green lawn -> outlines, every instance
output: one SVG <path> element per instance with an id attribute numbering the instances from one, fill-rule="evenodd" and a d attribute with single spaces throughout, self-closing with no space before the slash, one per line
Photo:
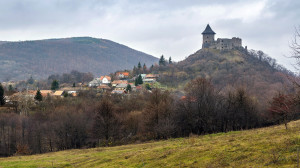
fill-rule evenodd
<path id="1" fill-rule="evenodd" d="M 300 121 L 289 122 L 289 130 L 285 130 L 284 126 L 277 126 L 253 130 L 214 134 L 202 136 L 193 136 L 189 138 L 182 138 L 139 144 L 114 147 L 106 147 L 90 149 L 72 150 L 29 156 L 18 156 L 0 159 L 0 168 L 25 167 L 39 168 L 40 167 L 134 167 L 203 167 L 207 168 L 232 167 L 285 167 L 290 168 L 297 167 L 297 148 L 300 149 Z"/>

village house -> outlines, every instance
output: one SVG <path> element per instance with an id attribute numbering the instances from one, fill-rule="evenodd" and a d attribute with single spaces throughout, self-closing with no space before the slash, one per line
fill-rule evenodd
<path id="1" fill-rule="evenodd" d="M 94 79 L 90 82 L 89 82 L 88 86 L 91 87 L 96 87 L 101 85 L 101 83 L 100 78 L 96 78 Z"/>
<path id="2" fill-rule="evenodd" d="M 115 89 L 116 90 L 126 90 L 128 84 L 124 83 L 121 83 L 117 85 Z"/>
<path id="3" fill-rule="evenodd" d="M 53 91 L 51 90 L 40 90 L 41 94 L 43 97 L 52 96 L 53 95 Z M 35 90 L 34 95 L 36 95 L 37 90 L 36 92 Z"/>
<path id="4" fill-rule="evenodd" d="M 109 76 L 101 76 L 100 78 L 101 84 L 107 84 L 111 83 L 111 77 Z"/>
<path id="5" fill-rule="evenodd" d="M 60 90 L 58 90 L 54 92 L 53 95 L 54 96 L 59 97 L 63 97 L 64 95 L 64 91 Z"/>
<path id="6" fill-rule="evenodd" d="M 111 88 L 107 85 L 101 85 L 97 87 L 100 91 L 105 92 L 109 90 L 111 90 Z"/>
<path id="7" fill-rule="evenodd" d="M 115 80 L 111 83 L 113 87 L 116 87 L 117 85 L 122 83 L 127 85 L 128 83 L 128 81 L 124 80 Z"/>
<path id="8" fill-rule="evenodd" d="M 120 79 L 127 79 L 129 76 L 129 72 L 116 72 L 116 77 Z"/>
<path id="9" fill-rule="evenodd" d="M 159 74 L 147 74 L 145 78 L 148 79 L 155 79 L 155 81 L 158 77 L 159 79 Z"/>

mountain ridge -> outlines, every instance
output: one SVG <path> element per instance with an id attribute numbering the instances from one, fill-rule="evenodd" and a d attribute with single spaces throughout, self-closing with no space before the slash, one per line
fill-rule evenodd
<path id="1" fill-rule="evenodd" d="M 127 46 L 110 40 L 87 37 L 71 37 L 69 38 L 60 38 L 40 40 L 35 40 L 16 42 L 0 42 L 0 81 L 17 80 L 22 80 L 27 79 L 31 76 L 37 79 L 45 78 L 52 74 L 60 74 L 69 72 L 73 70 L 84 72 L 91 72 L 97 76 L 111 73 L 118 70 L 130 69 L 139 62 L 144 63 L 149 66 L 158 61 L 158 58 L 137 50 L 131 48 Z"/>

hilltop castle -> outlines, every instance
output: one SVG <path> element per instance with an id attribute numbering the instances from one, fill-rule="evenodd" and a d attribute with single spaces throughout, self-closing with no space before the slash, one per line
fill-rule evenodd
<path id="1" fill-rule="evenodd" d="M 232 39 L 224 38 L 218 38 L 215 42 L 214 35 L 216 34 L 211 28 L 209 24 L 208 24 L 205 29 L 202 33 L 203 37 L 203 41 L 202 48 L 210 48 L 222 50 L 238 48 L 242 47 L 242 41 L 240 38 L 234 37 Z"/>

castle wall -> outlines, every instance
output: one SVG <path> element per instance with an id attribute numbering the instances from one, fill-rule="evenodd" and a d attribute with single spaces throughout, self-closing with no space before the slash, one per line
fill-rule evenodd
<path id="1" fill-rule="evenodd" d="M 239 38 L 233 37 L 235 38 L 230 39 L 226 38 L 219 38 L 215 41 L 205 42 L 204 40 L 203 45 L 202 47 L 205 48 L 209 48 L 222 50 L 231 49 L 235 48 L 242 47 L 242 40 Z"/>

